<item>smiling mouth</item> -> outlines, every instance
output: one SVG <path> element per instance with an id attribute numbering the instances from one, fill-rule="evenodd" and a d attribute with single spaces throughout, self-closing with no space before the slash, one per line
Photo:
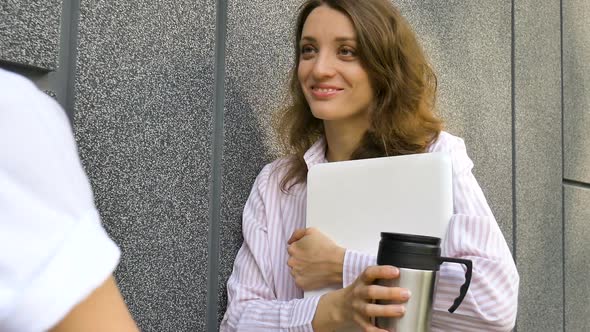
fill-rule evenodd
<path id="1" fill-rule="evenodd" d="M 342 91 L 342 89 L 332 88 L 324 88 L 312 87 L 312 89 L 314 92 L 327 93 L 333 92 Z"/>
<path id="2" fill-rule="evenodd" d="M 318 99 L 328 99 L 335 96 L 344 90 L 342 89 L 341 89 L 333 87 L 321 87 L 311 86 L 311 91 L 314 97 Z"/>

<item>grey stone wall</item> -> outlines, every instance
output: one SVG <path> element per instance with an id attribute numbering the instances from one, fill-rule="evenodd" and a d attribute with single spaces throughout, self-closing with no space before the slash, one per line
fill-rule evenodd
<path id="1" fill-rule="evenodd" d="M 0 4 L 0 60 L 20 65 L 36 67 L 46 71 L 56 70 L 58 63 L 58 59 L 60 35 L 60 22 L 62 10 L 62 0 L 37 1 L 29 0 L 3 0 Z"/>
<path id="2" fill-rule="evenodd" d="M 564 236 L 565 240 L 565 302 L 565 331 L 572 331 L 581 332 L 590 330 L 590 317 L 588 313 L 590 294 L 590 283 L 588 280 L 588 268 L 590 265 L 590 250 L 587 244 L 590 237 L 590 229 L 589 225 L 590 217 L 590 209 L 587 207 L 590 202 L 590 190 L 587 188 L 582 188 L 570 185 L 566 185 L 564 190 L 565 204 L 565 232 Z"/>
<path id="3" fill-rule="evenodd" d="M 439 110 L 446 122 L 447 130 L 456 135 L 463 137 L 467 146 L 468 153 L 475 163 L 474 173 L 481 185 L 510 246 L 512 246 L 512 170 L 511 79 L 511 0 L 495 1 L 420 1 L 402 0 L 395 1 L 413 26 L 420 37 L 438 75 L 439 83 Z"/>
<path id="4" fill-rule="evenodd" d="M 515 223 L 515 255 L 521 279 L 518 331 L 557 331 L 563 329 L 563 289 L 554 286 L 563 284 L 562 200 L 562 174 L 561 89 L 560 4 L 558 0 L 545 1 L 517 0 L 515 4 L 514 51 L 514 109 Z M 550 298 L 555 305 L 547 306 L 545 298 Z"/>
<path id="5" fill-rule="evenodd" d="M 85 168 L 89 174 L 104 225 L 124 253 L 116 274 L 127 303 L 143 331 L 187 331 L 216 330 L 227 302 L 225 285 L 241 242 L 241 213 L 254 179 L 264 164 L 276 157 L 277 145 L 270 127 L 271 114 L 282 105 L 292 56 L 291 31 L 299 0 L 203 0 L 114 2 L 105 0 L 40 2 L 9 0 L 0 4 L 0 64 L 27 76 L 56 97 L 70 115 Z M 439 77 L 439 110 L 451 133 L 464 137 L 475 166 L 474 170 L 514 254 L 521 276 L 518 331 L 585 331 L 590 329 L 589 284 L 586 278 L 589 252 L 583 244 L 589 243 L 590 143 L 587 133 L 590 123 L 590 69 L 586 60 L 590 57 L 590 6 L 583 0 L 432 1 L 398 0 L 398 4 L 419 35 Z"/>
<path id="6" fill-rule="evenodd" d="M 590 240 L 590 169 L 590 63 L 590 19 L 587 14 L 590 10 L 590 2 L 581 0 L 563 0 L 563 83 L 564 155 L 564 224 L 565 296 L 565 331 L 590 331 L 590 281 L 588 273 L 590 250 L 587 244 Z"/>
<path id="7" fill-rule="evenodd" d="M 81 1 L 80 15 L 74 126 L 82 159 L 96 194 L 96 202 L 106 228 L 122 250 L 122 259 L 116 273 L 125 298 L 142 331 L 192 331 L 205 329 L 207 303 L 208 253 L 214 85 L 215 2 L 208 0 L 111 2 L 113 1 Z"/>
<path id="8" fill-rule="evenodd" d="M 220 230 L 220 266 L 218 321 L 223 317 L 227 297 L 225 284 L 232 271 L 234 258 L 241 244 L 241 213 L 255 178 L 262 167 L 276 156 L 276 144 L 272 141 L 271 116 L 280 106 L 284 96 L 284 88 L 292 61 L 292 46 L 289 29 L 298 1 L 285 1 L 267 0 L 251 1 L 229 0 L 227 10 L 226 68 L 225 86 L 223 164 Z"/>
<path id="9" fill-rule="evenodd" d="M 72 100 L 71 85 L 74 76 L 71 72 L 75 50 L 72 46 L 72 31 L 76 30 L 78 2 L 73 0 L 65 1 L 53 0 L 43 1 L 21 0 L 7 0 L 0 3 L 0 64 L 3 68 L 17 72 L 29 78 L 42 90 L 54 98 L 63 106 L 70 117 L 72 113 L 71 100 Z"/>
<path id="10" fill-rule="evenodd" d="M 590 138 L 588 134 L 590 126 L 590 60 L 590 21 L 587 15 L 590 9 L 590 3 L 582 0 L 563 0 L 563 13 L 564 17 L 563 26 L 563 42 L 564 50 L 563 54 L 564 76 L 564 138 L 565 142 L 564 161 L 564 175 L 566 179 L 590 184 Z"/>

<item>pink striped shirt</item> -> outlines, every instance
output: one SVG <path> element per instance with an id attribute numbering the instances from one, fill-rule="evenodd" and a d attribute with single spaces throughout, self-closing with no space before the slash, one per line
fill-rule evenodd
<path id="1" fill-rule="evenodd" d="M 236 257 L 233 272 L 228 281 L 228 307 L 220 326 L 220 331 L 313 331 L 311 323 L 320 297 L 303 298 L 303 291 L 296 286 L 287 266 L 287 242 L 294 230 L 305 227 L 306 203 L 306 184 L 297 184 L 287 195 L 280 190 L 280 182 L 285 169 L 281 166 L 283 158 L 265 166 L 257 178 L 244 209 L 243 218 L 243 232 L 244 242 Z M 519 278 L 513 259 L 500 229 L 472 172 L 473 164 L 467 154 L 463 140 L 443 131 L 438 140 L 430 146 L 429 152 L 450 152 L 453 168 L 454 213 L 450 222 L 447 235 L 442 244 L 442 254 L 446 256 L 471 259 L 473 263 L 473 273 L 471 285 L 463 302 L 453 314 L 447 313 L 464 281 L 465 270 L 460 264 L 443 264 L 440 271 L 434 305 L 432 331 L 510 331 L 516 319 Z M 350 285 L 366 267 L 376 264 L 376 256 L 348 250 L 345 255 L 343 270 L 343 287 Z M 320 140 L 306 152 L 304 158 L 309 168 L 316 164 L 325 162 L 325 140 Z"/>

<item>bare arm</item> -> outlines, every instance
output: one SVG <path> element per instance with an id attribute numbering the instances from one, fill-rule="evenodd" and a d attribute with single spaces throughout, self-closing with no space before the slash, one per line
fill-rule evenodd
<path id="1" fill-rule="evenodd" d="M 116 284 L 114 277 L 110 276 L 103 284 L 96 289 L 85 299 L 73 308 L 64 319 L 51 329 L 51 332 L 72 332 L 79 331 L 96 332 L 111 331 L 132 332 L 139 331 L 130 313 Z"/>

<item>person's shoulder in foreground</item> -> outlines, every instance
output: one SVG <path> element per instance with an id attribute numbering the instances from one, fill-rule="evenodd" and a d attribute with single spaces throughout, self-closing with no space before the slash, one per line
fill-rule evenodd
<path id="1" fill-rule="evenodd" d="M 50 97 L 36 88 L 32 82 L 16 74 L 0 69 L 0 267 L 0 331 L 44 331 L 52 328 L 56 331 L 106 331 L 108 326 L 125 327 L 124 332 L 136 329 L 111 274 L 119 261 L 120 251 L 103 229 L 93 201 L 91 189 L 77 154 L 76 146 L 68 120 L 60 106 Z M 104 313 L 111 313 L 116 322 L 127 322 L 122 325 L 111 325 Z"/>

